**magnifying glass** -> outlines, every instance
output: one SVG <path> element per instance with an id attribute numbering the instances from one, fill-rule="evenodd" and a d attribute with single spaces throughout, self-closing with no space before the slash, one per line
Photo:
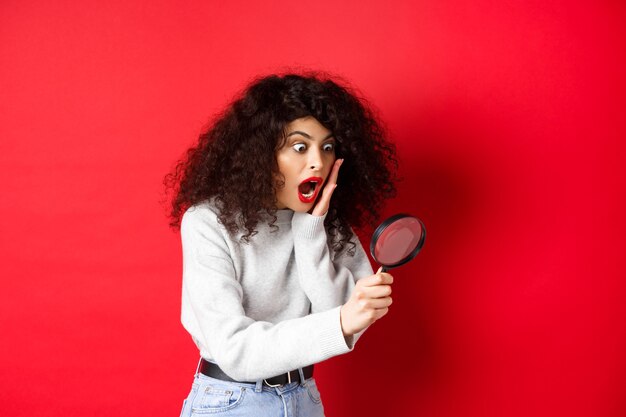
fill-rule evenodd
<path id="1" fill-rule="evenodd" d="M 405 214 L 397 214 L 385 220 L 375 231 L 371 240 L 370 249 L 371 254 L 375 261 L 383 267 L 382 271 L 385 272 L 392 268 L 403 265 L 413 259 L 421 249 L 424 243 L 426 235 L 426 231 L 424 225 L 418 218 Z"/>

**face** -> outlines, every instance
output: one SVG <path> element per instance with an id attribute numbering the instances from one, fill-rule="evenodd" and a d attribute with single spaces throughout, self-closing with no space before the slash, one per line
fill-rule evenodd
<path id="1" fill-rule="evenodd" d="M 335 140 L 331 132 L 322 125 L 313 117 L 305 117 L 293 121 L 286 126 L 286 141 L 282 148 L 277 152 L 277 159 L 279 170 L 284 178 L 284 186 L 277 189 L 276 193 L 278 210 L 287 208 L 297 212 L 309 212 L 314 206 L 315 202 L 318 197 L 335 161 Z"/>

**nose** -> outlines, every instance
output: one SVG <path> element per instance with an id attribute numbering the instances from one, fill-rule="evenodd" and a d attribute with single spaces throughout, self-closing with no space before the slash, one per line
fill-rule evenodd
<path id="1" fill-rule="evenodd" d="M 309 153 L 309 157 L 308 164 L 311 170 L 317 171 L 322 170 L 323 166 L 323 160 L 322 155 L 320 150 L 315 149 L 310 152 Z"/>

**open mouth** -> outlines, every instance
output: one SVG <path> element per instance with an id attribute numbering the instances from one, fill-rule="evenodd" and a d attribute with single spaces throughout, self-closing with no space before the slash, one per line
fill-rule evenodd
<path id="1" fill-rule="evenodd" d="M 305 203 L 309 203 L 315 200 L 321 186 L 323 179 L 319 177 L 311 177 L 301 182 L 298 188 L 298 196 L 300 200 Z"/>

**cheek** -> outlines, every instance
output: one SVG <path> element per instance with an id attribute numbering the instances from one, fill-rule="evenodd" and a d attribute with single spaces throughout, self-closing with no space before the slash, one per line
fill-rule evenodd
<path id="1" fill-rule="evenodd" d="M 279 155 L 277 160 L 279 171 L 283 176 L 287 182 L 291 179 L 298 170 L 302 162 L 292 156 L 283 155 Z"/>
<path id="2" fill-rule="evenodd" d="M 336 160 L 336 158 L 333 154 L 332 156 L 329 156 L 326 163 L 325 164 L 325 172 L 326 176 L 328 176 L 332 170 L 333 167 Z"/>

